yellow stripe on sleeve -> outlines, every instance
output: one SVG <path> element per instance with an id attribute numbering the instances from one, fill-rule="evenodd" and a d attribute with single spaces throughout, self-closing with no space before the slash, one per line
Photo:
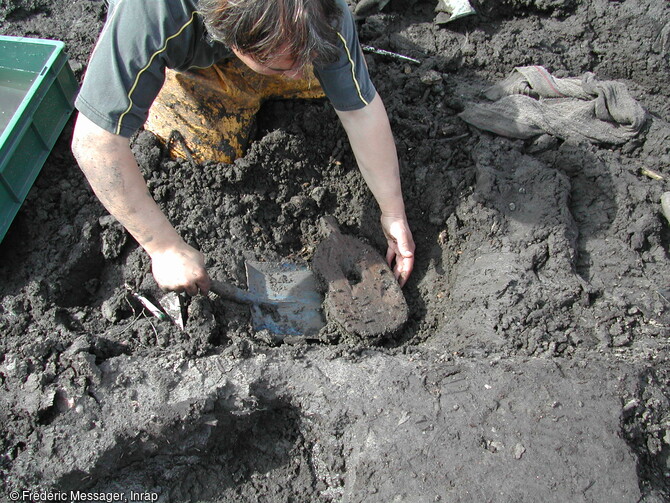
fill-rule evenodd
<path id="1" fill-rule="evenodd" d="M 170 40 L 171 40 L 179 36 L 194 20 L 197 12 L 193 12 L 190 20 L 183 25 L 176 33 L 167 38 L 162 48 L 152 54 L 148 62 L 138 73 L 132 86 L 127 95 L 129 103 L 127 108 L 121 115 L 118 120 L 116 130 L 116 134 L 120 134 L 122 121 L 126 114 L 129 113 L 133 106 L 132 95 L 138 84 L 139 79 L 143 73 L 143 72 L 147 70 L 157 55 L 165 51 Z"/>
<path id="2" fill-rule="evenodd" d="M 343 44 L 351 67 L 352 79 L 355 85 L 358 95 L 361 100 L 366 106 L 369 104 L 367 100 L 366 101 L 362 95 L 359 83 L 357 80 L 355 72 L 355 65 L 345 39 L 341 33 L 337 32 L 337 33 Z"/>

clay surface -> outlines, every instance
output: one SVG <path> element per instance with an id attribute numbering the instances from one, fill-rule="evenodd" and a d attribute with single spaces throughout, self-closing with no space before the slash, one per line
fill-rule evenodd
<path id="1" fill-rule="evenodd" d="M 530 0 L 470 1 L 478 13 L 437 27 L 434 0 L 393 1 L 358 25 L 363 43 L 420 60 L 420 65 L 372 54 L 366 56 L 371 75 L 387 107 L 397 143 L 407 210 L 417 247 L 414 273 L 403 290 L 410 315 L 400 331 L 378 341 L 350 337 L 332 322 L 313 340 L 277 337 L 251 329 L 249 307 L 209 297 L 184 298 L 185 329 L 155 318 L 131 293 L 159 299 L 146 254 L 105 211 L 91 192 L 70 151 L 71 120 L 0 247 L 0 488 L 3 501 L 19 490 L 86 491 L 95 494 L 146 492 L 167 501 L 462 502 L 670 502 L 670 377 L 668 338 L 670 334 L 670 228 L 662 212 L 661 196 L 670 190 L 670 4 L 663 0 Z M 184 238 L 206 254 L 212 275 L 245 287 L 245 259 L 309 261 L 320 241 L 319 217 L 332 214 L 345 232 L 386 253 L 377 206 L 357 169 L 344 132 L 328 102 L 318 101 L 271 101 L 261 109 L 248 155 L 232 164 L 196 164 L 169 158 L 153 135 L 140 131 L 131 143 L 152 194 Z M 523 142 L 470 128 L 457 116 L 487 88 L 521 65 L 542 65 L 560 78 L 592 72 L 600 79 L 623 81 L 649 115 L 640 137 L 621 146 L 566 143 L 545 135 Z M 62 39 L 79 80 L 105 18 L 104 2 L 85 0 L 0 0 L 0 34 Z"/>

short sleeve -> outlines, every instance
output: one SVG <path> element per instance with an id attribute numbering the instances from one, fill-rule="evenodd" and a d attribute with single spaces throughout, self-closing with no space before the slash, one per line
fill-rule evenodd
<path id="1" fill-rule="evenodd" d="M 88 64 L 87 69 L 75 106 L 87 118 L 109 132 L 123 136 L 129 137 L 145 123 L 150 107 L 165 81 L 165 69 L 168 64 L 165 48 L 177 34 L 185 32 L 194 21 L 196 13 L 184 11 L 167 11 L 164 2 L 147 2 L 143 0 L 121 0 L 114 4 Z"/>
<path id="2" fill-rule="evenodd" d="M 340 44 L 340 54 L 337 61 L 324 65 L 314 65 L 314 72 L 324 91 L 336 110 L 341 111 L 349 111 L 362 108 L 371 102 L 377 92 L 370 78 L 360 44 L 353 16 L 344 2 L 340 0 L 338 4 L 342 10 L 342 19 L 337 33 Z"/>

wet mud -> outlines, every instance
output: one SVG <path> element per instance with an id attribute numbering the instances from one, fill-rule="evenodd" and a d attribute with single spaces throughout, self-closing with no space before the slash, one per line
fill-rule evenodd
<path id="1" fill-rule="evenodd" d="M 212 296 L 182 297 L 184 329 L 152 315 L 137 298 L 160 299 L 146 255 L 95 199 L 69 149 L 73 123 L 69 123 L 0 247 L 0 484 L 4 499 L 21 490 L 86 491 L 92 494 L 147 492 L 166 501 L 368 501 L 670 502 L 670 368 L 668 362 L 670 328 L 670 227 L 661 212 L 661 195 L 670 189 L 670 4 L 661 0 L 517 0 L 472 2 L 478 13 L 437 27 L 434 1 L 390 2 L 383 11 L 359 22 L 363 43 L 418 59 L 420 65 L 368 53 L 369 70 L 388 110 L 398 148 L 407 209 L 417 247 L 415 272 L 403 290 L 409 314 L 401 329 L 375 340 L 354 337 L 331 319 L 315 338 L 279 337 L 252 328 L 249 307 Z M 205 253 L 211 274 L 245 288 L 245 260 L 309 262 L 322 239 L 318 221 L 325 215 L 335 215 L 343 232 L 386 252 L 376 204 L 357 169 L 344 132 L 328 102 L 314 101 L 268 101 L 259 113 L 248 155 L 231 164 L 196 164 L 166 156 L 165 147 L 147 131 L 136 134 L 131 144 L 153 196 L 185 239 Z M 509 139 L 470 127 L 457 116 L 473 102 L 483 103 L 482 91 L 508 76 L 516 66 L 543 65 L 558 77 L 576 77 L 591 71 L 600 79 L 622 81 L 648 114 L 642 134 L 623 145 L 570 143 L 545 135 L 529 140 Z M 87 0 L 0 0 L 0 33 L 63 40 L 79 80 L 105 17 L 104 3 Z"/>

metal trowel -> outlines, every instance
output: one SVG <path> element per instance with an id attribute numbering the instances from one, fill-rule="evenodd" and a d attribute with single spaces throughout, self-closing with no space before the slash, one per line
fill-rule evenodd
<path id="1" fill-rule="evenodd" d="M 309 336 L 316 335 L 325 324 L 321 310 L 323 298 L 317 289 L 316 281 L 311 271 L 307 266 L 291 263 L 260 262 L 249 261 L 245 262 L 248 291 L 227 283 L 212 279 L 211 290 L 221 297 L 235 302 L 249 305 L 251 309 L 252 324 L 255 330 L 266 330 L 279 335 L 294 335 Z"/>

